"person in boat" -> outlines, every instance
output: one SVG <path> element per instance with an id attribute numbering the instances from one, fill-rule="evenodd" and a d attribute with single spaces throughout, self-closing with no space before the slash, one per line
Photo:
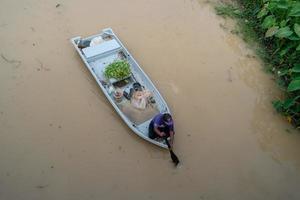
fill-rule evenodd
<path id="1" fill-rule="evenodd" d="M 174 134 L 175 134 L 174 130 L 174 126 L 172 117 L 169 113 L 165 113 L 163 114 L 159 113 L 152 119 L 149 125 L 149 138 L 151 139 L 162 138 L 166 138 L 170 137 L 170 143 L 171 147 L 173 146 Z"/>

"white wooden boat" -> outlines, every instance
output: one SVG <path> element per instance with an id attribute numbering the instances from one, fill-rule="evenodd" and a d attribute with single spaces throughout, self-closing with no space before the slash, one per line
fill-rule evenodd
<path id="1" fill-rule="evenodd" d="M 71 41 L 81 58 L 103 92 L 109 101 L 123 120 L 134 133 L 146 140 L 154 144 L 167 149 L 167 146 L 163 140 L 154 140 L 149 138 L 148 133 L 148 129 L 150 121 L 156 114 L 161 113 L 170 112 L 170 111 L 165 101 L 159 92 L 145 73 L 140 67 L 133 57 L 127 50 L 118 38 L 110 28 L 101 30 L 103 31 L 99 34 L 84 38 L 78 37 L 71 38 Z M 152 93 L 152 102 L 143 109 L 138 109 L 132 106 L 129 100 L 123 97 L 122 99 L 117 101 L 114 97 L 114 90 L 117 88 L 122 91 L 128 91 L 134 82 L 139 82 L 143 87 Z M 104 71 L 108 64 L 121 59 L 126 60 L 130 64 L 131 74 L 130 76 L 123 80 L 116 80 L 105 78 Z"/>

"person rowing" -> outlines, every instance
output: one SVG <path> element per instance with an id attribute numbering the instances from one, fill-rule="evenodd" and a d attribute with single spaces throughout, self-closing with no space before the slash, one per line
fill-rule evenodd
<path id="1" fill-rule="evenodd" d="M 163 139 L 171 137 L 170 138 L 170 144 L 171 148 L 173 147 L 174 135 L 175 134 L 174 129 L 174 125 L 172 117 L 169 113 L 163 113 L 165 114 L 159 113 L 152 119 L 149 125 L 149 137 L 150 139 L 163 138 Z"/>

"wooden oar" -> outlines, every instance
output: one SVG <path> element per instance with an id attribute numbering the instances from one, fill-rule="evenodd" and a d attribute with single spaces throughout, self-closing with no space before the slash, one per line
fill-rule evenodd
<path id="1" fill-rule="evenodd" d="M 176 167 L 178 165 L 180 161 L 179 160 L 178 158 L 173 151 L 171 147 L 167 138 L 165 138 L 165 141 L 168 147 L 170 154 L 172 160 Z"/>

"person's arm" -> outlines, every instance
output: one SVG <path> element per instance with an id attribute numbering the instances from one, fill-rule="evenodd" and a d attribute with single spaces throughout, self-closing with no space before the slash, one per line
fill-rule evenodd
<path id="1" fill-rule="evenodd" d="M 165 133 L 160 131 L 157 127 L 158 126 L 154 126 L 154 130 L 160 137 L 164 137 L 166 134 Z"/>

